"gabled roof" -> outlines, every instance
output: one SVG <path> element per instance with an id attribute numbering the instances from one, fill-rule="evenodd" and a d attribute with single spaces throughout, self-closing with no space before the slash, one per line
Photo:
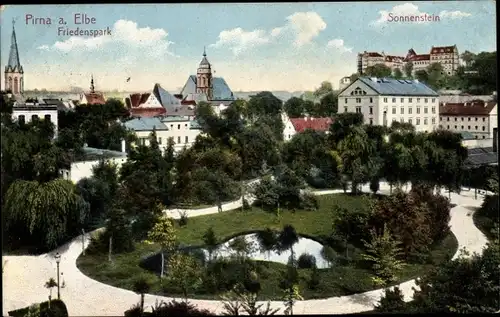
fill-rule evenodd
<path id="1" fill-rule="evenodd" d="M 456 46 L 455 45 L 453 46 L 433 47 L 431 49 L 430 55 L 431 54 L 441 54 L 452 53 L 456 50 Z"/>
<path id="2" fill-rule="evenodd" d="M 497 103 L 493 101 L 486 102 L 482 100 L 476 100 L 471 102 L 457 103 L 441 103 L 439 109 L 439 115 L 462 116 L 485 116 L 489 115 Z"/>
<path id="3" fill-rule="evenodd" d="M 327 131 L 332 123 L 334 121 L 330 118 L 316 118 L 308 117 L 310 118 L 305 117 L 307 118 L 291 118 L 290 120 L 296 132 L 298 133 L 302 132 L 307 129 L 311 129 L 317 131 Z"/>
<path id="4" fill-rule="evenodd" d="M 167 131 L 169 130 L 167 126 L 158 118 L 154 117 L 149 118 L 147 117 L 143 117 L 139 118 L 136 118 L 125 122 L 124 125 L 127 129 L 130 129 L 136 131 L 147 131 L 160 130 Z"/>
<path id="5" fill-rule="evenodd" d="M 395 56 L 387 55 L 385 57 L 385 61 L 390 62 L 403 62 L 404 58 L 399 56 Z"/>
<path id="6" fill-rule="evenodd" d="M 398 80 L 390 78 L 377 78 L 359 77 L 359 78 L 339 92 L 339 96 L 344 91 L 353 85 L 360 81 L 368 86 L 380 95 L 397 96 L 428 96 L 439 97 L 438 93 L 433 90 L 424 84 L 416 80 Z"/>
<path id="7" fill-rule="evenodd" d="M 221 77 L 212 77 L 212 83 L 213 95 L 212 100 L 236 100 L 233 94 L 226 81 Z M 191 94 L 196 94 L 196 75 L 190 75 L 187 82 L 183 88 L 181 92 L 184 96 Z"/>
<path id="8" fill-rule="evenodd" d="M 101 93 L 84 93 L 88 105 L 92 105 L 105 104 L 105 99 L 103 94 Z"/>
<path id="9" fill-rule="evenodd" d="M 160 84 L 155 84 L 154 88 L 153 89 L 153 93 L 162 106 L 166 109 L 167 113 L 175 110 L 175 108 L 180 106 L 181 105 L 180 100 L 161 87 Z"/>
<path id="10" fill-rule="evenodd" d="M 414 55 L 408 58 L 409 61 L 419 61 L 430 60 L 430 54 L 421 54 L 419 55 Z"/>
<path id="11" fill-rule="evenodd" d="M 131 94 L 128 101 L 127 106 L 129 106 L 129 108 L 134 108 L 139 107 L 139 106 L 147 101 L 151 94 L 152 93 L 142 93 L 144 94 L 138 93 L 134 93 L 136 94 Z"/>

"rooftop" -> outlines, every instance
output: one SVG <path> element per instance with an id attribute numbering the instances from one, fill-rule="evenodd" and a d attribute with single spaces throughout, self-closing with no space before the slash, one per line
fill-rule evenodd
<path id="1" fill-rule="evenodd" d="M 90 105 L 105 104 L 105 99 L 103 94 L 101 93 L 97 93 L 93 92 L 95 93 L 84 93 L 84 95 L 87 101 L 87 104 Z"/>
<path id="2" fill-rule="evenodd" d="M 84 148 L 83 146 L 83 155 L 79 157 L 75 158 L 75 162 L 92 161 L 103 159 L 118 158 L 127 156 L 127 154 L 122 152 L 104 149 L 99 149 L 85 146 Z"/>
<path id="3" fill-rule="evenodd" d="M 441 47 L 432 47 L 431 50 L 430 54 L 441 54 L 452 53 L 456 50 L 456 46 L 445 46 Z"/>
<path id="4" fill-rule="evenodd" d="M 294 128 L 297 133 L 303 132 L 304 130 L 309 129 L 317 131 L 328 131 L 330 126 L 333 121 L 331 118 L 322 118 L 307 117 L 303 118 L 291 118 L 290 120 Z"/>
<path id="5" fill-rule="evenodd" d="M 493 147 L 488 147 L 484 148 L 474 148 L 468 149 L 468 157 L 466 161 L 466 165 L 470 166 L 489 165 L 494 165 L 498 164 L 498 160 L 497 153 L 493 151 Z"/>
<path id="6" fill-rule="evenodd" d="M 342 90 L 340 93 L 344 91 L 349 87 L 356 84 L 356 82 L 360 81 L 368 86 L 380 95 L 397 96 L 432 96 L 439 97 L 438 93 L 433 90 L 424 84 L 416 80 L 398 80 L 390 78 L 376 78 L 360 77 L 350 85 Z"/>
<path id="7" fill-rule="evenodd" d="M 157 117 L 139 117 L 125 122 L 124 125 L 127 129 L 130 129 L 134 131 L 145 131 L 160 130 L 167 131 L 169 130 L 167 126 Z"/>
<path id="8" fill-rule="evenodd" d="M 440 115 L 460 115 L 464 116 L 468 115 L 481 116 L 485 116 L 490 114 L 490 113 L 496 105 L 496 101 L 490 101 L 486 102 L 482 100 L 474 100 L 474 101 L 459 103 L 440 103 L 439 112 Z"/>

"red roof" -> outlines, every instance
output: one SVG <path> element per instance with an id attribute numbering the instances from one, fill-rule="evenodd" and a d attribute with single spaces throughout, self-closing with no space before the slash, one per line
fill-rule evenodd
<path id="1" fill-rule="evenodd" d="M 455 50 L 456 49 L 455 46 L 445 46 L 443 47 L 432 47 L 431 50 L 430 54 L 440 54 L 453 53 Z"/>
<path id="2" fill-rule="evenodd" d="M 88 105 L 92 105 L 105 104 L 105 99 L 102 93 L 86 93 L 84 94 Z"/>
<path id="3" fill-rule="evenodd" d="M 307 129 L 311 129 L 317 131 L 327 131 L 329 128 L 333 121 L 331 118 L 313 118 L 309 117 L 309 118 L 305 117 L 307 118 L 291 118 L 290 120 L 296 132 L 298 133 L 302 132 Z"/>
<path id="4" fill-rule="evenodd" d="M 134 108 L 130 109 L 130 115 L 134 117 L 153 117 L 158 115 L 162 115 L 166 113 L 166 109 L 162 107 L 157 107 L 155 108 Z"/>
<path id="5" fill-rule="evenodd" d="M 127 107 L 130 108 L 134 108 L 138 107 L 142 104 L 146 102 L 150 95 L 150 93 L 145 93 L 143 94 L 137 93 L 133 94 L 131 94 L 129 98 L 126 99 Z"/>
<path id="6" fill-rule="evenodd" d="M 367 52 L 363 55 L 370 57 L 383 57 L 382 55 L 376 52 Z"/>
<path id="7" fill-rule="evenodd" d="M 486 116 L 490 114 L 490 113 L 497 103 L 493 101 L 486 102 L 482 100 L 474 100 L 470 102 L 460 103 L 440 103 L 439 113 L 440 115 L 459 116 L 471 115 L 478 116 Z"/>
<path id="8" fill-rule="evenodd" d="M 408 60 L 413 61 L 417 61 L 430 60 L 430 54 L 419 54 L 421 55 L 416 55 L 410 56 Z"/>

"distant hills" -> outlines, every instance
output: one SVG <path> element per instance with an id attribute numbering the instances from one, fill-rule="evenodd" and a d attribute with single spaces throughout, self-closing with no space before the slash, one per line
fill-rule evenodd
<path id="1" fill-rule="evenodd" d="M 45 97 L 43 98 L 66 99 L 79 99 L 79 94 L 88 91 L 80 87 L 70 87 L 69 91 L 49 91 L 45 89 L 39 90 L 38 89 L 26 91 L 25 92 L 26 97 L 34 98 L 39 97 L 37 98 Z M 286 101 L 293 97 L 301 97 L 304 93 L 304 91 L 296 91 L 292 92 L 286 91 L 271 91 L 276 97 L 284 101 Z M 123 99 L 129 95 L 135 92 L 103 91 L 104 95 L 108 98 L 112 98 Z M 249 100 L 250 96 L 255 95 L 261 91 L 236 91 L 233 92 L 235 97 L 240 99 Z"/>

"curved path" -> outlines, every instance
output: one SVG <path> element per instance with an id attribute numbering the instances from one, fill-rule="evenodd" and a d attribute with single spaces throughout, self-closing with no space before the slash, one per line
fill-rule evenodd
<path id="1" fill-rule="evenodd" d="M 62 256 L 60 267 L 66 287 L 61 289 L 61 297 L 66 303 L 70 316 L 123 316 L 123 312 L 139 301 L 139 296 L 131 291 L 110 286 L 91 279 L 78 270 L 75 263 L 82 250 L 82 240 L 81 236 L 69 243 L 49 253 L 38 256 L 5 256 L 2 260 L 4 264 L 3 283 L 3 315 L 6 316 L 8 311 L 24 307 L 47 300 L 49 291 L 44 288 L 44 283 L 51 277 L 56 277 L 56 265 L 53 255 L 58 251 Z M 478 195 L 478 200 L 474 199 L 474 191 L 464 191 L 460 194 L 451 193 L 451 202 L 456 205 L 451 211 L 450 227 L 458 241 L 459 250 L 463 248 L 471 252 L 481 253 L 487 242 L 486 237 L 474 226 L 472 218 L 472 210 L 481 205 L 483 195 Z M 380 289 L 359 294 L 323 299 L 299 301 L 294 307 L 294 314 L 333 314 L 354 313 L 372 310 L 384 291 Z M 220 314 L 222 310 L 222 303 L 214 300 L 198 300 L 192 299 L 192 303 Z M 218 213 L 217 206 L 198 210 L 185 210 L 186 214 L 190 217 Z M 407 301 L 411 300 L 415 284 L 413 280 L 401 284 L 400 287 Z M 145 306 L 149 309 L 158 300 L 168 301 L 173 298 L 150 295 L 145 295 Z M 241 207 L 241 200 L 222 205 L 224 211 Z M 321 195 L 344 192 L 342 190 L 315 191 L 315 195 Z M 170 210 L 165 212 L 175 218 L 179 217 L 179 210 Z M 388 193 L 390 188 L 387 184 L 381 183 L 381 193 Z M 283 309 L 283 303 L 279 301 L 271 302 L 273 307 Z M 89 234 L 85 235 L 85 247 L 89 240 Z M 53 297 L 57 297 L 57 289 L 53 289 Z M 363 186 L 363 191 L 369 192 L 368 186 Z M 458 250 L 454 258 L 460 254 Z"/>

